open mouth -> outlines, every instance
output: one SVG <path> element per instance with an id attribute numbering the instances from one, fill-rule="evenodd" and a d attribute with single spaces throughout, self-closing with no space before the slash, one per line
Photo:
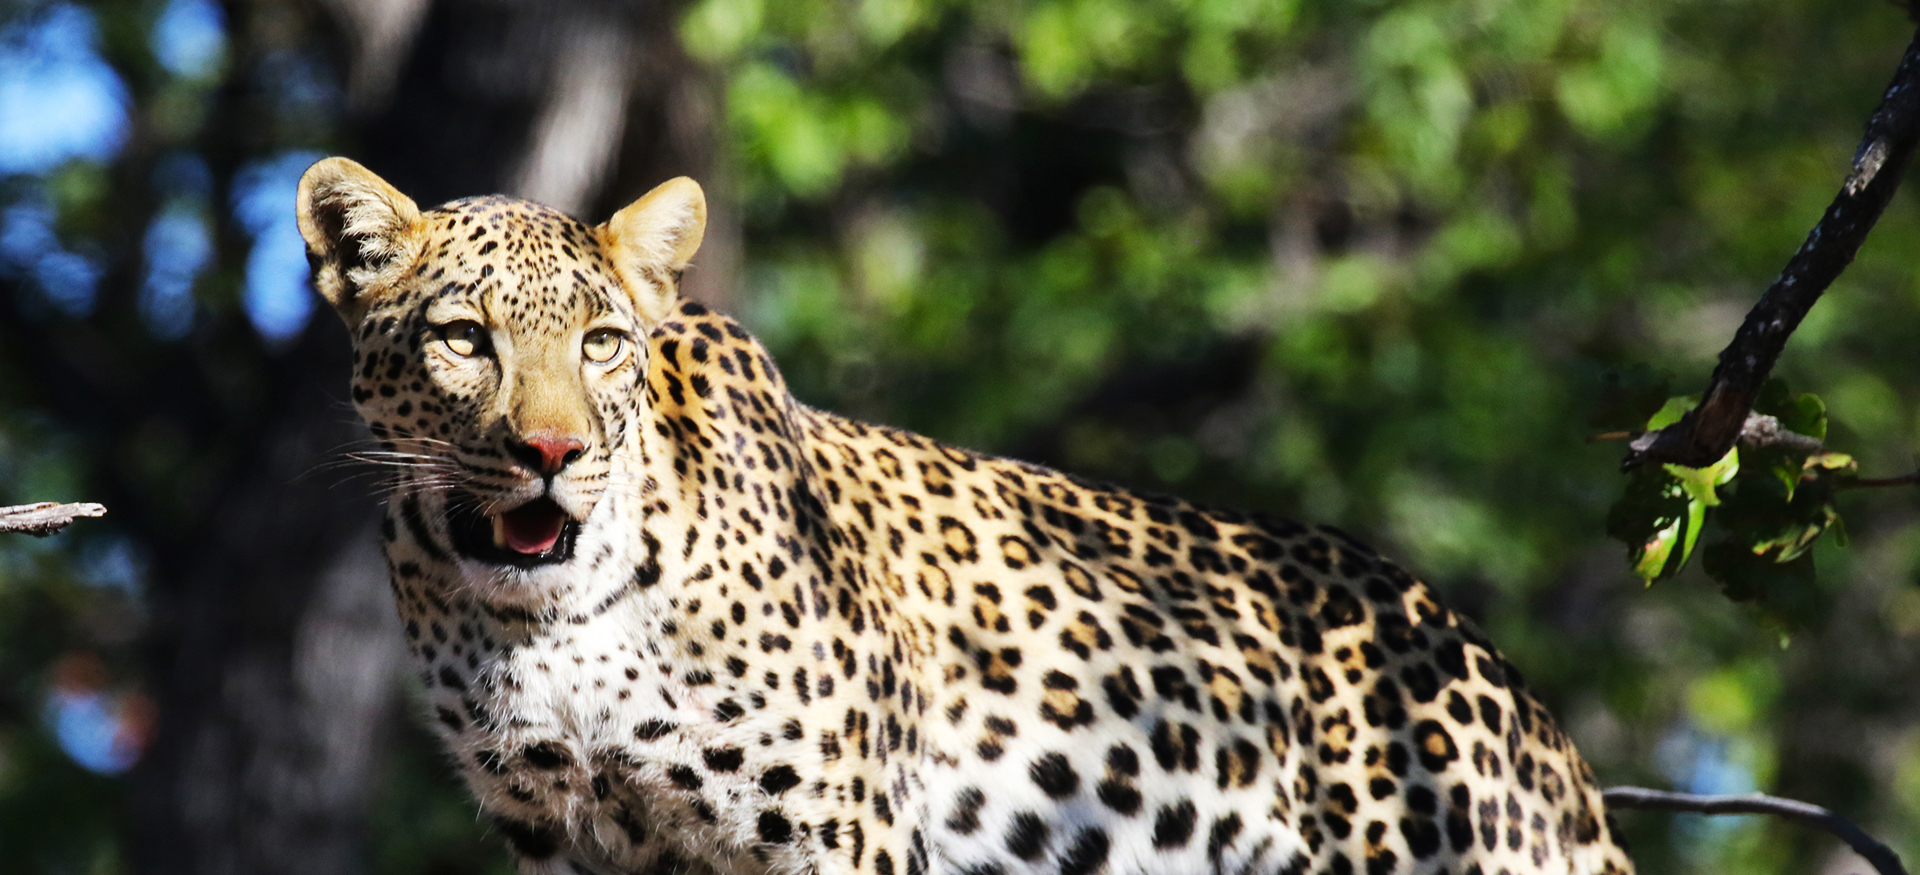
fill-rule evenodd
<path id="1" fill-rule="evenodd" d="M 579 525 L 549 497 L 537 498 L 511 510 L 491 515 L 481 513 L 477 502 L 466 495 L 449 502 L 448 521 L 452 545 L 461 554 L 482 562 L 525 568 L 564 562 L 572 558 Z"/>

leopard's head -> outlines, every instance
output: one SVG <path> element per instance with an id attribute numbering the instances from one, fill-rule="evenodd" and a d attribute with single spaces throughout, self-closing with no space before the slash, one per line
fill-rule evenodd
<path id="1" fill-rule="evenodd" d="M 597 504 L 628 475 L 622 457 L 637 452 L 650 331 L 673 308 L 678 278 L 703 239 L 706 210 L 701 188 L 686 177 L 666 182 L 596 227 L 535 204 L 502 196 L 460 200 L 426 211 L 370 171 L 346 158 L 328 158 L 312 166 L 300 181 L 297 210 L 317 289 L 348 325 L 355 344 L 352 399 L 382 447 L 373 456 L 397 468 L 396 489 L 441 496 L 450 544 L 468 560 L 501 567 L 534 568 L 568 561 Z"/>

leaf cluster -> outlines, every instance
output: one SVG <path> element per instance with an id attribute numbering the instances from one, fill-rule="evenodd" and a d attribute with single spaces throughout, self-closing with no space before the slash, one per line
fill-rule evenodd
<path id="1" fill-rule="evenodd" d="M 1716 463 L 1701 469 L 1672 464 L 1635 469 L 1628 477 L 1624 492 L 1608 513 L 1607 534 L 1627 544 L 1630 566 L 1648 585 L 1677 576 L 1699 551 L 1705 575 L 1720 583 L 1728 599 L 1753 605 L 1763 622 L 1784 634 L 1820 620 L 1823 605 L 1811 549 L 1829 531 L 1839 547 L 1848 541 L 1836 499 L 1841 488 L 1854 479 L 1858 463 L 1850 456 L 1789 441 L 1754 441 L 1735 447 Z M 1829 431 L 1825 403 L 1814 393 L 1792 394 L 1783 378 L 1772 378 L 1756 400 L 1755 413 L 1775 418 L 1780 429 L 1821 443 Z M 1674 396 L 1643 423 L 1648 433 L 1673 424 L 1698 404 L 1699 396 Z M 1629 393 L 1615 404 L 1630 407 L 1637 399 Z"/>

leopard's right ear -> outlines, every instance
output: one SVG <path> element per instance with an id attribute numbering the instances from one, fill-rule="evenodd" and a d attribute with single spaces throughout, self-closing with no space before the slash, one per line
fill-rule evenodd
<path id="1" fill-rule="evenodd" d="M 368 310 L 370 295 L 397 279 L 415 258 L 421 213 L 413 201 L 360 164 L 345 158 L 329 157 L 309 167 L 299 182 L 296 208 L 299 229 L 305 241 L 315 288 L 353 328 Z"/>

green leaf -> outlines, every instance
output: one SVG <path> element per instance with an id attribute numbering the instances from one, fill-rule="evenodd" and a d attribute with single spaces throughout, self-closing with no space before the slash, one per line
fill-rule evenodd
<path id="1" fill-rule="evenodd" d="M 1742 480 L 1767 479 L 1779 487 L 1782 501 L 1791 501 L 1805 474 L 1806 454 L 1782 445 L 1747 449 L 1744 461 Z"/>
<path id="2" fill-rule="evenodd" d="M 1636 573 L 1650 583 L 1667 575 L 1667 564 L 1687 515 L 1687 503 L 1684 491 L 1665 471 L 1643 468 L 1632 473 L 1622 496 L 1609 511 L 1607 530 L 1610 536 L 1627 544 L 1629 551 L 1629 561 Z"/>
<path id="3" fill-rule="evenodd" d="M 1696 396 L 1676 396 L 1668 399 L 1648 421 L 1646 425 L 1646 431 L 1655 431 L 1678 422 L 1686 413 L 1698 405 L 1700 398 Z"/>
<path id="4" fill-rule="evenodd" d="M 1703 509 L 1721 504 L 1716 488 L 1731 481 L 1740 470 L 1739 450 L 1730 449 L 1720 460 L 1705 468 L 1692 468 L 1675 464 L 1668 464 L 1663 467 L 1679 481 L 1691 499 L 1699 503 Z"/>
<path id="5" fill-rule="evenodd" d="M 1774 377 L 1765 382 L 1754 401 L 1754 412 L 1775 417 L 1784 429 L 1823 441 L 1828 427 L 1824 401 L 1812 394 L 1793 395 L 1784 378 Z M 1747 465 L 1750 474 L 1769 476 L 1784 486 L 1785 498 L 1791 501 L 1804 476 L 1808 453 L 1788 447 L 1775 446 L 1749 450 Z"/>
<path id="6" fill-rule="evenodd" d="M 1634 571 L 1651 585 L 1658 580 L 1676 575 L 1684 563 L 1698 532 L 1687 527 L 1691 521 L 1688 515 L 1676 515 L 1666 527 L 1660 529 L 1642 546 L 1638 558 L 1633 561 Z M 1677 555 L 1674 549 L 1684 539 L 1685 546 Z"/>
<path id="7" fill-rule="evenodd" d="M 1658 470 L 1642 469 L 1630 477 L 1627 492 L 1609 513 L 1608 534 L 1628 544 L 1630 565 L 1649 585 L 1677 574 L 1686 564 L 1694 550 L 1711 509 L 1721 503 L 1717 489 L 1731 480 L 1740 468 L 1737 448 L 1710 467 L 1697 469 L 1668 464 Z"/>
<path id="8" fill-rule="evenodd" d="M 1822 535 L 1832 531 L 1836 543 L 1845 546 L 1845 530 L 1835 501 L 1837 484 L 1856 468 L 1852 457 L 1839 453 L 1819 453 L 1805 459 L 1795 470 L 1795 483 L 1789 484 L 1770 471 L 1764 476 L 1741 477 L 1731 488 L 1720 490 L 1724 502 L 1715 519 L 1721 533 L 1703 551 L 1703 571 L 1721 583 L 1729 599 L 1752 604 L 1766 624 L 1783 633 L 1804 627 L 1825 608 L 1818 591 L 1810 552 Z"/>
<path id="9" fill-rule="evenodd" d="M 1670 573 L 1676 573 L 1685 566 L 1696 544 L 1700 532 L 1706 521 L 1708 509 L 1720 505 L 1718 487 L 1731 481 L 1739 469 L 1738 449 L 1730 449 L 1722 459 L 1707 468 L 1699 469 L 1670 464 L 1663 466 L 1679 483 L 1687 498 L 1687 524 L 1684 530 L 1679 554 Z"/>
<path id="10" fill-rule="evenodd" d="M 1783 527 L 1771 536 L 1754 540 L 1750 550 L 1756 555 L 1767 556 L 1780 563 L 1790 562 L 1805 554 L 1829 527 L 1839 522 L 1840 517 L 1831 504 L 1822 503 L 1810 517 L 1797 520 L 1792 524 Z"/>
<path id="11" fill-rule="evenodd" d="M 1718 489 L 1732 480 L 1741 469 L 1737 447 L 1710 466 L 1698 469 L 1668 463 L 1659 469 L 1641 469 L 1630 476 L 1626 492 L 1609 512 L 1608 533 L 1628 545 L 1630 565 L 1649 584 L 1677 575 L 1691 557 L 1711 509 L 1721 503 Z M 1698 396 L 1670 396 L 1645 424 L 1650 432 L 1674 424 L 1699 403 Z"/>
<path id="12" fill-rule="evenodd" d="M 1808 457 L 1803 467 L 1809 472 L 1830 471 L 1842 476 L 1850 476 L 1857 471 L 1857 461 L 1849 454 L 1834 452 L 1822 452 Z"/>
<path id="13" fill-rule="evenodd" d="M 1806 475 L 1801 480 L 1801 488 L 1789 492 L 1783 506 L 1774 514 L 1771 527 L 1757 527 L 1749 541 L 1755 555 L 1767 555 L 1777 562 L 1792 561 L 1808 551 L 1823 533 L 1832 528 L 1839 544 L 1845 547 L 1845 535 L 1836 503 L 1836 477 L 1850 474 L 1858 467 L 1850 455 L 1838 453 L 1821 453 L 1807 459 L 1803 466 Z"/>
<path id="14" fill-rule="evenodd" d="M 1755 412 L 1773 416 L 1788 430 L 1823 441 L 1827 431 L 1827 416 L 1824 402 L 1819 396 L 1809 393 L 1793 396 L 1784 378 L 1774 377 L 1767 381 L 1756 396 L 1753 408 Z"/>

